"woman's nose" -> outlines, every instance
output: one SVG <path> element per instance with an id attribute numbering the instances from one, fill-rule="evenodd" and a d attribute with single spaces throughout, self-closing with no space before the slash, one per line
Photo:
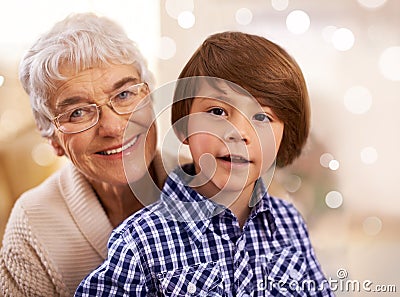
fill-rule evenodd
<path id="1" fill-rule="evenodd" d="M 113 111 L 111 107 L 107 105 L 101 107 L 98 126 L 100 136 L 106 137 L 109 136 L 119 136 L 123 134 L 127 123 L 126 116 L 120 115 Z"/>

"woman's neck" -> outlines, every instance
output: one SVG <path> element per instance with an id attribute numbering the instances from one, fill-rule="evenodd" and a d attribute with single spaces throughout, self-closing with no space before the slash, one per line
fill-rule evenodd
<path id="1" fill-rule="evenodd" d="M 113 227 L 117 226 L 130 215 L 139 210 L 143 207 L 142 203 L 137 199 L 130 188 L 128 184 L 115 186 L 107 183 L 103 183 L 93 182 L 92 185 L 97 195 L 99 200 L 103 207 Z"/>
<path id="2" fill-rule="evenodd" d="M 112 185 L 108 183 L 95 181 L 91 182 L 92 186 L 96 193 L 113 227 L 118 226 L 121 222 L 144 206 L 154 202 L 159 198 L 160 192 L 158 187 L 160 184 L 153 160 L 144 176 L 140 180 L 130 184 Z"/>

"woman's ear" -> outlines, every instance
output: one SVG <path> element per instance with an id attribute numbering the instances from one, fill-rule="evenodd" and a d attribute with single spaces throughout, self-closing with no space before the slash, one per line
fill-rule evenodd
<path id="1" fill-rule="evenodd" d="M 64 148 L 60 145 L 57 137 L 53 134 L 52 136 L 48 138 L 49 141 L 52 147 L 54 148 L 56 155 L 61 157 L 61 156 L 65 155 L 65 153 Z"/>

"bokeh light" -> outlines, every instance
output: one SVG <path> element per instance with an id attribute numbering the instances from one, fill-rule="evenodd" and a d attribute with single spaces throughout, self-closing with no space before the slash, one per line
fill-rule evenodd
<path id="1" fill-rule="evenodd" d="M 366 8 L 370 9 L 374 9 L 378 8 L 382 6 L 386 3 L 386 0 L 357 0 L 360 5 Z"/>
<path id="2" fill-rule="evenodd" d="M 329 163 L 334 159 L 333 155 L 329 153 L 325 153 L 320 156 L 320 162 L 321 166 L 326 167 L 324 168 L 328 168 L 329 167 Z"/>
<path id="3" fill-rule="evenodd" d="M 171 38 L 166 36 L 160 37 L 159 50 L 157 55 L 160 59 L 167 60 L 173 57 L 176 53 L 176 45 L 175 41 Z"/>
<path id="4" fill-rule="evenodd" d="M 278 11 L 282 11 L 286 9 L 288 7 L 289 3 L 289 1 L 287 0 L 272 0 L 271 3 L 271 4 L 273 8 L 274 9 Z"/>
<path id="5" fill-rule="evenodd" d="M 338 208 L 342 205 L 343 201 L 343 197 L 341 193 L 337 191 L 330 191 L 326 196 L 325 198 L 325 202 L 328 207 L 333 208 L 333 209 Z"/>
<path id="6" fill-rule="evenodd" d="M 352 48 L 354 44 L 355 40 L 354 34 L 353 33 L 350 29 L 344 28 L 338 28 L 333 32 L 332 39 L 333 46 L 338 50 L 341 51 L 346 51 Z"/>
<path id="7" fill-rule="evenodd" d="M 37 145 L 32 149 L 31 155 L 34 162 L 43 167 L 51 165 L 56 161 L 56 157 L 53 150 L 52 146 L 47 143 L 41 143 Z"/>
<path id="8" fill-rule="evenodd" d="M 291 12 L 290 12 L 286 19 L 286 22 L 287 28 L 291 33 L 296 34 L 302 34 L 306 32 L 309 29 L 310 25 L 310 18 L 307 13 L 301 10 L 295 10 Z"/>
<path id="9" fill-rule="evenodd" d="M 385 78 L 391 80 L 396 81 L 400 81 L 400 46 L 395 46 L 387 48 L 383 51 L 379 59 L 379 67 L 382 74 Z"/>
<path id="10" fill-rule="evenodd" d="M 285 180 L 283 184 L 283 185 L 287 191 L 293 193 L 299 190 L 301 186 L 302 182 L 301 178 L 298 176 L 294 174 L 290 174 Z"/>
<path id="11" fill-rule="evenodd" d="M 330 161 L 328 166 L 330 170 L 335 171 L 339 169 L 340 165 L 339 161 L 334 159 L 335 160 L 332 160 Z"/>
<path id="12" fill-rule="evenodd" d="M 194 4 L 193 0 L 166 0 L 165 5 L 166 11 L 169 16 L 177 20 L 179 16 L 182 12 L 187 11 L 193 12 L 194 8 Z"/>
<path id="13" fill-rule="evenodd" d="M 242 8 L 238 9 L 235 15 L 236 22 L 241 25 L 247 25 L 251 23 L 253 17 L 253 13 L 247 8 Z"/>
<path id="14" fill-rule="evenodd" d="M 4 83 L 5 80 L 4 76 L 0 75 L 0 88 Z"/>
<path id="15" fill-rule="evenodd" d="M 344 95 L 344 104 L 347 110 L 355 114 L 361 114 L 365 113 L 371 108 L 372 102 L 372 96 L 369 90 L 366 88 L 362 86 L 354 86 L 350 88 L 349 88 Z"/>
<path id="16" fill-rule="evenodd" d="M 370 147 L 366 147 L 361 150 L 360 155 L 361 161 L 365 164 L 372 164 L 376 162 L 378 158 L 378 154 L 376 149 L 374 147 L 368 146 Z"/>
<path id="17" fill-rule="evenodd" d="M 322 29 L 322 36 L 324 41 L 328 43 L 332 43 L 332 40 L 334 32 L 338 29 L 337 28 L 336 26 L 329 25 L 331 26 L 327 26 Z"/>
<path id="18" fill-rule="evenodd" d="M 178 22 L 179 26 L 185 29 L 188 29 L 194 26 L 195 22 L 195 18 L 194 14 L 190 11 L 185 11 L 181 13 L 180 13 L 178 17 Z"/>
<path id="19" fill-rule="evenodd" d="M 374 216 L 369 216 L 371 217 L 367 217 L 363 222 L 363 229 L 365 233 L 366 234 L 372 236 L 379 234 L 382 228 L 382 222 L 378 217 Z"/>

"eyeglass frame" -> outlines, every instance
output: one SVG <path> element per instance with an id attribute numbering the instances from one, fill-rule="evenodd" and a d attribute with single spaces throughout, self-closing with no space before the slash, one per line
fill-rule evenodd
<path id="1" fill-rule="evenodd" d="M 132 85 L 112 96 L 104 103 L 99 105 L 100 104 L 95 103 L 87 104 L 80 107 L 80 108 L 90 106 L 95 106 L 97 111 L 96 120 L 88 127 L 78 131 L 71 132 L 67 132 L 60 129 L 61 126 L 59 122 L 59 118 L 64 115 L 68 113 L 72 110 L 76 109 L 76 108 L 65 111 L 50 119 L 49 119 L 54 125 L 57 129 L 59 131 L 64 134 L 75 134 L 83 132 L 90 129 L 98 124 L 99 120 L 100 120 L 101 110 L 100 108 L 106 105 L 113 111 L 117 114 L 120 115 L 124 115 L 133 113 L 136 109 L 136 108 L 131 111 L 127 112 L 118 112 L 114 107 L 112 104 L 112 99 L 119 95 L 121 93 L 132 87 L 139 86 L 145 86 L 148 92 L 149 92 L 149 87 L 147 83 L 146 82 L 142 82 L 137 84 Z M 142 99 L 149 95 L 148 94 L 142 98 Z M 143 106 L 143 107 L 147 105 L 147 103 Z"/>

